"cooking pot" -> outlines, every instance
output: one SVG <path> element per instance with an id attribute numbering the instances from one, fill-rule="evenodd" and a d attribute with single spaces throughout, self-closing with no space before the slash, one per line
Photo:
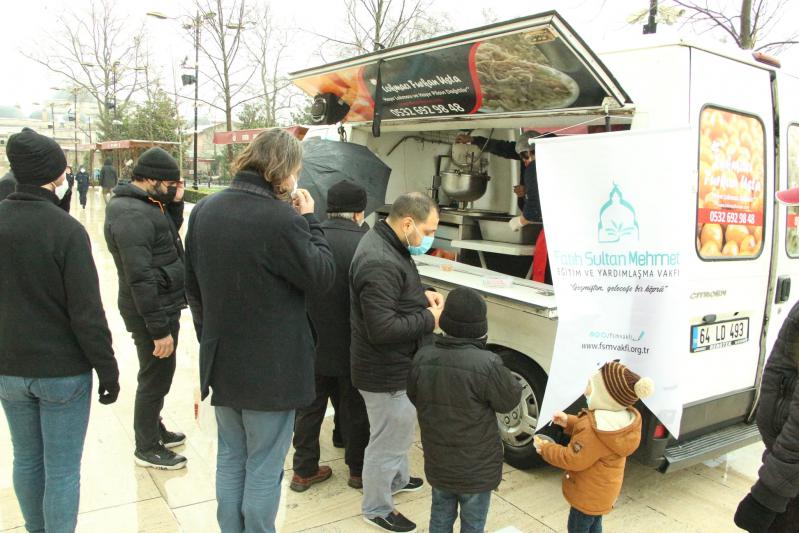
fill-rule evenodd
<path id="1" fill-rule="evenodd" d="M 440 187 L 450 199 L 460 202 L 471 202 L 480 198 L 485 194 L 490 177 L 486 174 L 472 174 L 456 170 L 440 172 Z"/>

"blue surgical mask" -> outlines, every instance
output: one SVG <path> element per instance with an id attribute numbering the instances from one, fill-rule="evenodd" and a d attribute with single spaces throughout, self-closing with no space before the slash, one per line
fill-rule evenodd
<path id="1" fill-rule="evenodd" d="M 407 234 L 405 235 L 406 237 L 407 249 L 411 255 L 424 255 L 429 251 L 433 244 L 434 240 L 434 236 L 425 236 L 421 234 L 413 222 L 414 226 L 414 230 L 417 234 L 421 236 L 422 240 L 420 246 L 411 246 Z"/>

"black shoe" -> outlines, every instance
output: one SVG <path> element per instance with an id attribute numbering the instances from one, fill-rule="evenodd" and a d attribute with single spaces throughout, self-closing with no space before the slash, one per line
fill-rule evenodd
<path id="1" fill-rule="evenodd" d="M 364 521 L 373 526 L 383 530 L 393 532 L 412 533 L 416 531 L 416 524 L 412 522 L 399 513 L 391 513 L 386 517 L 378 517 L 371 519 L 364 516 Z"/>
<path id="2" fill-rule="evenodd" d="M 180 446 L 184 444 L 186 440 L 185 434 L 178 432 L 172 432 L 165 429 L 161 431 L 161 441 L 164 447 L 169 448 L 174 448 Z"/>
<path id="3" fill-rule="evenodd" d="M 186 440 L 185 434 L 178 432 L 172 432 L 167 429 L 161 420 L 159 420 L 159 428 L 161 443 L 167 448 L 174 448 L 184 444 Z"/>
<path id="4" fill-rule="evenodd" d="M 176 470 L 184 468 L 187 463 L 187 459 L 162 446 L 153 450 L 144 452 L 139 450 L 135 451 L 134 457 L 135 463 L 139 466 L 165 470 Z"/>
<path id="5" fill-rule="evenodd" d="M 410 477 L 408 484 L 406 486 L 395 491 L 393 494 L 397 494 L 403 492 L 415 492 L 421 490 L 425 482 L 420 478 L 414 477 Z"/>

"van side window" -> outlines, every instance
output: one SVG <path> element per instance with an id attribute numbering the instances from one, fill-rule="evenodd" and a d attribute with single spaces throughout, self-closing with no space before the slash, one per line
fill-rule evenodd
<path id="1" fill-rule="evenodd" d="M 712 260 L 754 259 L 761 253 L 764 218 L 765 176 L 765 151 L 764 128 L 759 118 L 738 112 L 706 105 L 701 112 L 699 124 L 699 150 L 696 248 L 701 259 Z"/>
<path id="2" fill-rule="evenodd" d="M 788 126 L 787 135 L 787 175 L 789 188 L 799 187 L 799 124 L 792 124 Z M 799 207 L 788 207 L 787 212 L 787 226 L 786 231 L 787 237 L 786 242 L 788 256 L 795 258 L 799 258 Z"/>

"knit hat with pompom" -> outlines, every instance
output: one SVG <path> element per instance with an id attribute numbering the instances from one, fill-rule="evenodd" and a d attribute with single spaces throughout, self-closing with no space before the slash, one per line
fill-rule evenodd
<path id="1" fill-rule="evenodd" d="M 654 383 L 652 379 L 647 377 L 643 378 L 630 370 L 618 361 L 611 361 L 602 366 L 598 372 L 591 377 L 592 392 L 589 401 L 589 408 L 595 409 L 618 410 L 634 405 L 640 399 L 651 396 L 654 391 Z"/>

